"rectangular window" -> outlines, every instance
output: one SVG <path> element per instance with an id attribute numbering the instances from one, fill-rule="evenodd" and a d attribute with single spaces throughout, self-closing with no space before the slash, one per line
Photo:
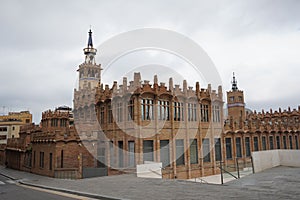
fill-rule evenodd
<path id="1" fill-rule="evenodd" d="M 115 153 L 114 146 L 115 146 L 113 142 L 114 141 L 110 141 L 109 145 L 110 149 L 110 153 L 109 151 L 110 155 L 110 167 L 115 167 L 116 166 L 115 161 Z"/>
<path id="2" fill-rule="evenodd" d="M 40 163 L 39 167 L 41 168 L 44 168 L 44 152 L 40 152 L 40 162 L 39 165 Z"/>
<path id="3" fill-rule="evenodd" d="M 264 136 L 262 136 L 262 150 L 266 150 L 266 137 Z"/>
<path id="4" fill-rule="evenodd" d="M 30 152 L 26 152 L 24 156 L 24 165 L 28 167 L 31 167 L 32 163 L 31 164 L 32 158 L 32 153 Z"/>
<path id="5" fill-rule="evenodd" d="M 58 119 L 51 119 L 53 122 L 53 126 L 56 127 L 58 126 Z"/>
<path id="6" fill-rule="evenodd" d="M 61 161 L 60 165 L 61 163 L 61 168 L 65 167 L 64 166 L 63 164 L 64 164 L 63 160 L 64 162 L 64 153 L 62 149 L 61 151 Z"/>
<path id="7" fill-rule="evenodd" d="M 253 139 L 254 145 L 254 151 L 258 151 L 259 150 L 258 143 L 258 137 L 254 137 Z"/>
<path id="8" fill-rule="evenodd" d="M 273 150 L 274 149 L 274 145 L 273 136 L 269 136 L 270 150 Z"/>
<path id="9" fill-rule="evenodd" d="M 197 104 L 192 103 L 188 103 L 188 121 L 197 121 Z"/>
<path id="10" fill-rule="evenodd" d="M 173 102 L 174 116 L 174 121 L 184 121 L 184 110 L 183 103 L 179 102 Z"/>
<path id="11" fill-rule="evenodd" d="M 117 105 L 117 107 L 116 110 L 117 108 L 116 112 L 117 122 L 122 122 L 123 120 L 123 103 L 122 102 L 118 102 Z"/>
<path id="12" fill-rule="evenodd" d="M 154 161 L 153 143 L 153 140 L 144 140 L 143 143 L 143 155 L 144 161 Z"/>
<path id="13" fill-rule="evenodd" d="M 100 109 L 100 124 L 104 124 L 104 117 L 105 112 L 104 108 L 105 110 L 104 106 L 101 106 Z"/>
<path id="14" fill-rule="evenodd" d="M 176 163 L 177 167 L 179 165 L 183 165 L 185 164 L 184 151 L 184 140 L 182 139 L 177 139 L 176 142 Z"/>
<path id="15" fill-rule="evenodd" d="M 198 162 L 198 150 L 197 139 L 191 139 L 190 142 L 190 163 L 193 164 L 197 164 Z"/>
<path id="16" fill-rule="evenodd" d="M 245 137 L 245 142 L 246 156 L 247 157 L 251 156 L 250 143 L 250 137 Z"/>
<path id="17" fill-rule="evenodd" d="M 222 159 L 221 143 L 221 139 L 219 138 L 215 138 L 215 157 L 216 161 L 221 161 Z"/>
<path id="18" fill-rule="evenodd" d="M 52 170 L 52 153 L 50 153 L 49 156 L 49 170 Z"/>
<path id="19" fill-rule="evenodd" d="M 80 109 L 80 113 L 78 114 L 80 114 L 79 118 L 82 119 L 84 119 L 85 115 L 84 110 L 82 109 Z M 51 121 L 51 123 L 52 123 L 52 122 Z"/>
<path id="20" fill-rule="evenodd" d="M 276 140 L 277 148 L 278 149 L 282 148 L 280 146 L 280 136 L 276 136 Z"/>
<path id="21" fill-rule="evenodd" d="M 236 156 L 237 158 L 241 158 L 242 156 L 241 142 L 241 138 L 239 137 L 237 137 L 236 140 Z"/>
<path id="22" fill-rule="evenodd" d="M 91 113 L 89 107 L 85 107 L 84 110 L 86 111 L 84 111 L 86 116 L 85 119 L 90 119 L 91 117 Z"/>
<path id="23" fill-rule="evenodd" d="M 298 137 L 295 135 L 295 141 L 296 149 L 299 149 Z"/>
<path id="24" fill-rule="evenodd" d="M 119 159 L 118 162 L 119 160 L 118 164 L 119 162 L 119 166 L 121 169 L 124 165 L 123 164 L 124 159 L 123 161 L 123 152 L 124 154 L 123 147 L 123 141 L 118 141 L 118 155 Z"/>
<path id="25" fill-rule="evenodd" d="M 293 142 L 291 134 L 289 137 L 289 142 L 290 146 L 289 144 L 291 150 L 292 148 L 293 150 Z"/>
<path id="26" fill-rule="evenodd" d="M 208 105 L 204 104 L 201 104 L 200 108 L 201 112 L 201 122 L 209 122 L 209 110 Z"/>
<path id="27" fill-rule="evenodd" d="M 113 123 L 113 116 L 112 109 L 111 105 L 108 105 L 108 123 Z"/>
<path id="28" fill-rule="evenodd" d="M 220 107 L 217 105 L 213 105 L 213 122 L 220 122 Z"/>
<path id="29" fill-rule="evenodd" d="M 169 144 L 169 140 L 160 140 L 160 159 L 162 163 L 163 167 L 170 166 L 170 155 Z"/>
<path id="30" fill-rule="evenodd" d="M 168 120 L 170 119 L 169 102 L 169 101 L 158 100 L 157 111 L 158 119 L 161 120 Z"/>
<path id="31" fill-rule="evenodd" d="M 67 120 L 65 119 L 60 119 L 60 126 L 62 127 L 66 127 L 67 125 Z"/>
<path id="32" fill-rule="evenodd" d="M 210 156 L 210 142 L 208 138 L 206 138 L 202 140 L 202 144 L 203 160 L 205 162 L 209 162 L 211 161 Z"/>
<path id="33" fill-rule="evenodd" d="M 286 136 L 283 136 L 283 141 L 284 149 L 287 149 L 287 145 Z"/>
<path id="34" fill-rule="evenodd" d="M 129 121 L 134 120 L 134 101 L 132 100 L 130 100 L 128 106 L 128 116 L 127 120 Z"/>
<path id="35" fill-rule="evenodd" d="M 135 153 L 134 155 L 135 149 L 135 142 L 133 141 L 128 141 L 128 157 L 129 163 L 128 163 L 130 167 L 134 167 L 135 163 Z"/>
<path id="36" fill-rule="evenodd" d="M 101 168 L 105 167 L 105 148 L 100 146 L 103 146 L 101 145 L 102 141 L 98 143 L 97 154 L 97 160 L 96 158 L 97 162 L 97 167 Z"/>
<path id="37" fill-rule="evenodd" d="M 0 135 L 0 140 L 6 140 L 7 138 L 7 136 L 5 135 Z"/>
<path id="38" fill-rule="evenodd" d="M 7 132 L 7 127 L 0 127 L 0 132 Z"/>
<path id="39" fill-rule="evenodd" d="M 232 151 L 231 138 L 227 138 L 225 139 L 226 145 L 226 158 L 228 159 L 232 159 Z"/>
<path id="40" fill-rule="evenodd" d="M 154 119 L 153 104 L 153 100 L 151 99 L 141 99 L 141 116 L 142 120 L 152 120 Z"/>
<path id="41" fill-rule="evenodd" d="M 33 154 L 33 167 L 35 167 L 36 157 L 36 151 L 34 151 Z"/>

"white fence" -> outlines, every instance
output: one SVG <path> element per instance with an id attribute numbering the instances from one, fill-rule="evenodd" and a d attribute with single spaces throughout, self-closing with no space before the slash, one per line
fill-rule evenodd
<path id="1" fill-rule="evenodd" d="M 255 172 L 259 172 L 264 170 L 278 166 L 283 166 L 300 167 L 300 150 L 267 150 L 269 151 L 264 151 L 252 152 L 253 161 L 254 169 Z"/>

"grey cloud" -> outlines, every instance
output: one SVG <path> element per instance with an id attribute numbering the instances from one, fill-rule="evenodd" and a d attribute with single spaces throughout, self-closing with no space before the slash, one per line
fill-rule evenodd
<path id="1" fill-rule="evenodd" d="M 45 110 L 63 104 L 72 105 L 72 94 L 77 74 L 76 69 L 84 58 L 82 51 L 86 44 L 88 27 L 92 25 L 95 46 L 112 36 L 124 31 L 145 27 L 154 27 L 170 29 L 184 34 L 199 42 L 198 32 L 215 32 L 228 43 L 233 40 L 246 37 L 262 32 L 270 34 L 284 34 L 300 30 L 300 1 L 287 0 L 283 1 L 273 0 L 240 1 L 236 0 L 204 1 L 173 1 L 169 0 L 161 1 L 124 1 L 120 0 L 112 1 L 97 0 L 85 1 L 34 1 L 10 0 L 1 2 L 0 11 L 0 24 L 1 28 L 0 39 L 0 53 L 1 57 L 0 64 L 0 107 L 7 106 L 14 108 L 30 108 L 35 116 L 35 121 L 39 123 L 40 113 Z M 270 103 L 270 105 L 295 105 L 299 99 L 296 94 L 300 92 L 295 90 L 295 95 L 289 96 L 289 99 L 281 99 Z M 252 92 L 245 92 L 246 97 L 254 107 L 264 107 L 268 102 L 256 102 L 250 95 L 256 95 Z M 230 74 L 233 67 L 229 62 L 228 66 L 218 66 Z M 300 85 L 294 74 L 289 80 L 291 84 Z M 199 40 L 212 41 L 214 36 L 206 36 Z M 249 87 L 253 84 L 250 80 L 245 79 L 245 86 Z M 277 61 L 270 60 L 270 66 Z M 294 65 L 300 66 L 299 59 Z M 284 70 L 293 70 L 286 66 Z M 218 54 L 213 58 L 218 60 Z M 231 82 L 226 79 L 223 83 Z M 100 48 L 97 53 L 102 53 Z M 257 65 L 257 71 L 261 70 Z M 221 52 L 226 54 L 231 52 Z M 224 78 L 228 76 L 220 75 Z M 227 85 L 224 89 L 228 89 Z"/>

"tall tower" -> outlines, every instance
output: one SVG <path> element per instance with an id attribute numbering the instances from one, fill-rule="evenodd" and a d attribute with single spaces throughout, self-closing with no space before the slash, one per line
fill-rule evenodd
<path id="1" fill-rule="evenodd" d="M 245 108 L 244 96 L 243 91 L 239 90 L 238 89 L 237 85 L 237 81 L 235 77 L 234 73 L 233 73 L 232 88 L 231 90 L 227 92 L 227 101 L 228 115 L 228 119 L 232 119 L 234 124 L 235 123 L 242 125 L 245 120 L 246 117 Z"/>
<path id="2" fill-rule="evenodd" d="M 79 69 L 77 70 L 79 73 L 79 87 L 76 89 L 74 89 L 73 109 L 74 115 L 74 120 L 77 130 L 78 131 L 87 132 L 86 128 L 87 126 L 82 124 L 88 124 L 92 127 L 96 121 L 95 104 L 95 100 L 96 88 L 101 80 L 100 81 L 101 75 L 101 65 L 96 64 L 95 58 L 97 51 L 93 46 L 92 36 L 92 32 L 93 31 L 89 30 L 88 35 L 88 40 L 87 47 L 83 49 L 85 57 L 85 59 L 83 63 L 79 65 Z"/>
<path id="3" fill-rule="evenodd" d="M 90 30 L 89 29 L 88 36 L 88 40 L 87 47 L 83 49 L 85 56 L 85 61 L 80 66 L 79 64 L 79 69 L 77 70 L 79 73 L 79 90 L 90 88 L 91 89 L 95 88 L 100 81 L 101 75 L 101 65 L 97 65 L 95 61 L 95 57 L 98 50 L 93 47 L 92 35 L 92 31 Z"/>
<path id="4" fill-rule="evenodd" d="M 103 145 L 107 144 L 102 142 L 102 137 L 100 137 L 101 129 L 97 120 L 96 112 L 95 107 L 95 97 L 97 88 L 101 81 L 101 65 L 96 65 L 95 58 L 97 51 L 93 46 L 92 36 L 92 32 L 93 31 L 89 30 L 88 35 L 88 40 L 87 47 L 83 49 L 85 57 L 85 59 L 83 63 L 79 65 L 79 69 L 77 70 L 79 73 L 79 88 L 74 90 L 73 110 L 74 116 L 74 122 L 76 131 L 79 135 L 81 140 L 82 146 L 88 150 L 89 154 L 93 156 L 93 159 L 89 159 L 90 157 L 82 154 L 83 165 L 83 169 L 87 169 L 84 167 L 91 167 L 93 164 L 95 168 L 99 165 L 103 166 L 104 160 L 101 165 L 101 161 L 103 160 L 103 154 L 98 154 L 98 152 L 105 153 L 105 149 Z M 107 175 L 106 170 L 102 170 L 102 175 Z M 94 162 L 96 158 L 97 162 Z"/>

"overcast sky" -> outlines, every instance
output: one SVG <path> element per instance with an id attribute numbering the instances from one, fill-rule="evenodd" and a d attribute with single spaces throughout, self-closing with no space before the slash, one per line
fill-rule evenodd
<path id="1" fill-rule="evenodd" d="M 78 65 L 85 59 L 82 50 L 86 45 L 88 28 L 92 25 L 95 47 L 113 36 L 131 30 L 147 27 L 169 29 L 185 35 L 200 45 L 207 53 L 214 63 L 221 77 L 224 91 L 229 89 L 233 70 L 238 78 L 238 88 L 244 90 L 247 107 L 257 110 L 282 107 L 297 108 L 300 102 L 300 1 L 285 0 L 201 1 L 160 0 L 154 1 L 106 1 L 102 0 L 62 1 L 30 1 L 0 0 L 0 50 L 1 54 L 0 65 L 0 114 L 9 111 L 16 111 L 29 109 L 34 115 L 34 121 L 38 123 L 41 117 L 41 112 L 62 105 L 72 106 L 73 94 L 73 89 L 76 85 Z M 97 52 L 101 54 L 101 48 Z"/>

